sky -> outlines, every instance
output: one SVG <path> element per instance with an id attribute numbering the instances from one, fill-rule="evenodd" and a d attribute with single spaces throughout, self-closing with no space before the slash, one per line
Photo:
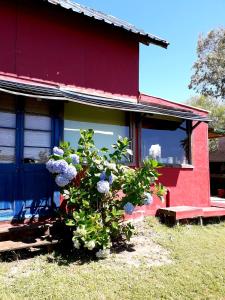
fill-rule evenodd
<path id="1" fill-rule="evenodd" d="M 104 12 L 125 20 L 148 33 L 150 33 L 168 41 L 170 45 L 167 50 L 153 45 L 150 46 L 140 45 L 140 91 L 152 95 L 178 102 L 184 102 L 191 97 L 195 95 L 195 92 L 188 89 L 188 85 L 193 72 L 192 67 L 196 59 L 196 49 L 198 37 L 201 33 L 205 34 L 212 29 L 223 26 L 225 28 L 225 0 L 78 0 L 76 2 Z"/>

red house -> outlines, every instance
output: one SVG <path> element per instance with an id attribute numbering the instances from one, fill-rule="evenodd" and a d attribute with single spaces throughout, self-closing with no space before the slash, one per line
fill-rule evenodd
<path id="1" fill-rule="evenodd" d="M 138 166 L 144 157 L 149 156 L 151 145 L 159 145 L 161 152 L 159 159 L 163 164 L 161 182 L 169 189 L 164 205 L 157 198 L 151 206 L 142 209 L 142 214 L 154 214 L 160 206 L 185 206 L 206 207 L 210 205 L 208 142 L 208 115 L 206 111 L 140 93 L 139 88 L 139 43 L 167 48 L 168 44 L 165 40 L 146 33 L 127 23 L 116 18 L 79 5 L 69 0 L 16 0 L 12 1 L 0 0 L 0 38 L 2 42 L 0 52 L 0 205 L 0 221 L 23 220 L 31 217 L 51 214 L 53 208 L 59 204 L 59 194 L 45 167 L 45 162 L 53 146 L 58 145 L 61 140 L 68 140 L 75 146 L 80 128 L 94 128 L 97 146 L 110 146 L 118 136 L 129 136 L 133 141 L 134 158 L 131 165 Z"/>

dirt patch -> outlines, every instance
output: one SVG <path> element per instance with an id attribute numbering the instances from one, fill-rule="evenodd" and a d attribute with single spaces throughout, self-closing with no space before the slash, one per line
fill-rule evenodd
<path id="1" fill-rule="evenodd" d="M 46 262 L 51 263 L 55 263 L 73 268 L 76 265 L 82 265 L 86 263 L 95 263 L 101 265 L 120 268 L 124 266 L 136 267 L 143 266 L 151 267 L 164 265 L 172 263 L 170 253 L 154 241 L 158 234 L 144 221 L 135 222 L 136 234 L 132 237 L 130 242 L 125 245 L 124 244 L 112 250 L 108 258 L 96 261 L 96 256 L 81 258 L 78 256 L 73 256 L 69 255 L 66 257 L 59 256 L 54 254 L 42 255 L 31 258 L 28 258 L 8 263 L 9 268 L 6 277 L 8 281 L 23 277 L 29 277 L 43 271 L 43 266 Z"/>
<path id="2" fill-rule="evenodd" d="M 19 278 L 27 278 L 34 274 L 37 274 L 42 271 L 42 260 L 38 258 L 34 259 L 20 260 L 19 261 L 10 263 L 9 264 L 10 267 L 5 277 L 5 279 L 8 283 Z"/>
<path id="3" fill-rule="evenodd" d="M 151 266 L 159 266 L 172 263 L 169 252 L 154 241 L 156 234 L 143 220 L 135 224 L 136 233 L 131 239 L 131 240 L 125 248 L 121 249 L 115 249 L 109 257 L 103 261 L 104 264 L 108 264 L 117 263 L 121 265 L 135 266 L 138 267 L 141 265 Z"/>

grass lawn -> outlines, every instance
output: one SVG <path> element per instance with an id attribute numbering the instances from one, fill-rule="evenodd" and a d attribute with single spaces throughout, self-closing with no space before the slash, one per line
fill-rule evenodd
<path id="1" fill-rule="evenodd" d="M 154 219 L 148 219 L 148 223 L 142 233 L 149 239 L 153 239 L 157 247 L 154 251 L 158 252 L 158 257 L 167 250 L 168 260 L 165 264 L 149 266 L 144 257 L 138 266 L 127 263 L 119 263 L 115 254 L 111 261 L 97 261 L 81 264 L 74 262 L 68 262 L 47 254 L 24 260 L 0 263 L 0 299 L 41 299 L 61 299 L 65 300 L 74 299 L 174 299 L 225 299 L 225 223 L 209 225 L 203 227 L 192 225 L 169 228 L 160 224 Z"/>

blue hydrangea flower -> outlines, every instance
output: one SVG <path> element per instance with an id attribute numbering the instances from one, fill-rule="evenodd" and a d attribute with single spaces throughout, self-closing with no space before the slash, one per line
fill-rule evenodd
<path id="1" fill-rule="evenodd" d="M 62 175 L 64 174 L 60 174 L 56 176 L 55 180 L 56 184 L 60 187 L 65 187 L 68 183 L 69 185 L 69 180 L 64 176 Z"/>
<path id="2" fill-rule="evenodd" d="M 110 182 L 102 180 L 97 183 L 97 188 L 98 192 L 102 194 L 106 194 L 108 193 L 110 188 L 109 183 Z"/>
<path id="3" fill-rule="evenodd" d="M 112 173 L 109 177 L 109 183 L 111 186 L 114 181 L 114 177 L 115 178 L 113 174 Z"/>
<path id="4" fill-rule="evenodd" d="M 65 173 L 67 171 L 68 167 L 68 163 L 65 160 L 61 159 L 63 160 L 58 160 L 54 162 L 53 167 L 54 174 L 55 173 Z"/>
<path id="5" fill-rule="evenodd" d="M 71 165 L 69 166 L 68 166 L 67 170 L 62 174 L 64 177 L 71 181 L 72 180 L 77 176 L 77 171 L 75 167 Z"/>
<path id="6" fill-rule="evenodd" d="M 53 150 L 53 154 L 56 155 L 63 156 L 64 152 L 63 150 L 58 147 L 54 147 Z"/>
<path id="7" fill-rule="evenodd" d="M 54 165 L 55 161 L 52 159 L 48 160 L 48 162 L 46 163 L 46 167 L 47 169 L 50 173 L 54 173 Z"/>
<path id="8" fill-rule="evenodd" d="M 153 200 L 153 198 L 151 194 L 152 193 L 144 193 L 145 197 L 144 202 L 145 205 L 149 205 L 152 204 Z"/>
<path id="9" fill-rule="evenodd" d="M 133 212 L 135 208 L 133 204 L 129 202 L 124 205 L 124 210 L 126 214 L 132 215 Z"/>
<path id="10" fill-rule="evenodd" d="M 72 162 L 74 165 L 79 164 L 80 160 L 79 156 L 76 154 L 70 154 L 70 156 L 69 156 L 72 160 Z"/>
<path id="11" fill-rule="evenodd" d="M 103 171 L 100 176 L 100 180 L 103 181 L 106 179 L 106 175 L 105 171 Z"/>

